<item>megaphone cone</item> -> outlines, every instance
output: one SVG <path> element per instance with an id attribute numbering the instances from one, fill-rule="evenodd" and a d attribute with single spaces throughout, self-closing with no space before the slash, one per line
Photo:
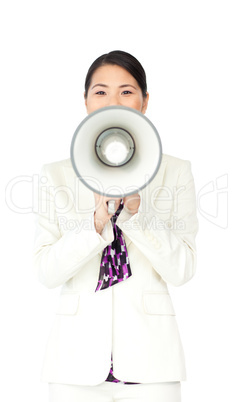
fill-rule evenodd
<path id="1" fill-rule="evenodd" d="M 160 138 L 156 129 L 149 119 L 140 112 L 131 108 L 120 106 L 111 106 L 99 109 L 88 115 L 80 124 L 74 133 L 71 145 L 71 159 L 74 170 L 82 182 L 90 189 L 94 192 L 109 197 L 118 198 L 122 198 L 135 193 L 147 186 L 155 176 L 160 166 L 162 155 L 162 147 Z"/>

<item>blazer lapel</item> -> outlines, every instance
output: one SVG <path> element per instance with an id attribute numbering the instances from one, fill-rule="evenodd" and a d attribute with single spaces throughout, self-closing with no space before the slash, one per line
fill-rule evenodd
<path id="1" fill-rule="evenodd" d="M 160 167 L 156 175 L 153 180 L 149 183 L 149 185 L 145 187 L 142 191 L 142 196 L 145 197 L 149 196 L 151 192 L 157 189 L 156 193 L 157 195 L 162 188 L 164 181 L 164 176 L 166 168 L 167 162 L 163 157 L 161 162 Z"/>
<path id="2" fill-rule="evenodd" d="M 74 213 L 78 213 L 82 216 L 90 215 L 89 214 L 94 212 L 95 208 L 95 201 L 93 192 L 85 186 L 82 182 L 76 175 L 70 161 L 70 163 L 63 167 L 63 170 L 67 187 L 69 192 L 73 196 Z"/>

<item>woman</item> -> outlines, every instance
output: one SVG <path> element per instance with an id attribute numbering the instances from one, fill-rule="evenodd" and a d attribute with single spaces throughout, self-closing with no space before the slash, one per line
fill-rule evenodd
<path id="1" fill-rule="evenodd" d="M 114 216 L 108 214 L 108 198 L 94 194 L 77 179 L 69 159 L 44 166 L 42 172 L 44 178 L 40 191 L 40 210 L 37 217 L 37 229 L 35 247 L 35 265 L 40 281 L 50 289 L 62 285 L 59 304 L 47 348 L 41 380 L 49 383 L 50 401 L 56 402 L 91 401 L 139 401 L 180 402 L 180 381 L 185 380 L 185 370 L 183 352 L 175 318 L 175 314 L 166 283 L 176 286 L 184 284 L 194 276 L 196 262 L 195 241 L 197 226 L 194 185 L 189 162 L 163 155 L 159 171 L 151 183 L 138 194 L 116 200 L 118 211 Z M 133 108 L 145 114 L 149 98 L 144 70 L 139 62 L 130 54 L 120 51 L 114 51 L 100 57 L 92 64 L 87 74 L 84 94 L 87 114 L 106 106 L 121 105 Z M 118 245 L 120 241 L 122 246 L 117 266 L 115 257 L 119 252 Z M 124 261 L 124 272 L 119 260 Z"/>

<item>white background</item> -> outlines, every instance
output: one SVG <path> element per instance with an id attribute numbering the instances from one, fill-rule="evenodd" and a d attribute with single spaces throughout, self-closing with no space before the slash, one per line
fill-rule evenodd
<path id="1" fill-rule="evenodd" d="M 233 340 L 232 287 L 232 183 L 233 83 L 232 37 L 233 31 L 231 1 L 221 0 L 171 1 L 125 0 L 111 1 L 30 0 L 12 1 L 1 1 L 0 16 L 1 60 L 1 129 L 1 203 L 1 299 L 1 376 L 0 399 L 6 401 L 22 400 L 37 402 L 47 401 L 47 384 L 40 383 L 40 373 L 45 347 L 60 289 L 48 290 L 38 283 L 34 276 L 32 264 L 32 255 L 34 231 L 34 218 L 32 213 L 21 213 L 33 208 L 33 187 L 31 181 L 43 164 L 69 157 L 70 142 L 76 127 L 86 115 L 83 99 L 84 81 L 87 69 L 94 59 L 105 52 L 118 49 L 130 52 L 141 61 L 147 73 L 150 102 L 147 114 L 160 132 L 164 152 L 191 161 L 196 185 L 199 223 L 197 273 L 193 280 L 183 287 L 171 289 L 187 360 L 188 380 L 183 386 L 183 402 L 215 400 L 229 401 L 233 399 L 232 382 Z M 4 203 L 4 192 L 7 187 L 7 199 Z M 17 185 L 18 176 L 23 176 Z"/>

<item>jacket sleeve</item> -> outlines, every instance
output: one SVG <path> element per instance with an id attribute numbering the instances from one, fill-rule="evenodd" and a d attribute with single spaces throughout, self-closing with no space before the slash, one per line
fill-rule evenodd
<path id="1" fill-rule="evenodd" d="M 140 193 L 141 201 L 138 213 L 132 216 L 125 211 L 122 211 L 117 223 L 122 230 L 131 240 L 151 263 L 155 270 L 166 282 L 176 286 L 182 285 L 192 278 L 196 269 L 196 256 L 195 237 L 197 232 L 198 226 L 196 214 L 196 201 L 194 183 L 189 161 L 182 161 L 177 180 L 173 185 L 177 186 L 172 189 L 173 199 L 170 208 L 169 214 L 165 214 L 166 218 L 160 213 L 156 207 L 156 199 L 146 197 L 143 191 Z M 174 188 L 176 188 L 176 193 L 174 196 Z"/>
<path id="2" fill-rule="evenodd" d="M 111 224 L 106 225 L 104 231 L 101 236 L 95 231 L 93 212 L 85 217 L 85 225 L 78 225 L 71 230 L 67 231 L 61 235 L 56 209 L 56 204 L 54 194 L 54 186 L 45 167 L 43 167 L 41 174 L 46 180 L 46 184 L 40 185 L 38 196 L 39 201 L 37 210 L 35 214 L 36 226 L 34 252 L 34 267 L 39 280 L 43 284 L 49 288 L 54 288 L 63 284 L 75 275 L 89 261 L 106 247 L 110 243 L 113 241 L 113 234 Z"/>

